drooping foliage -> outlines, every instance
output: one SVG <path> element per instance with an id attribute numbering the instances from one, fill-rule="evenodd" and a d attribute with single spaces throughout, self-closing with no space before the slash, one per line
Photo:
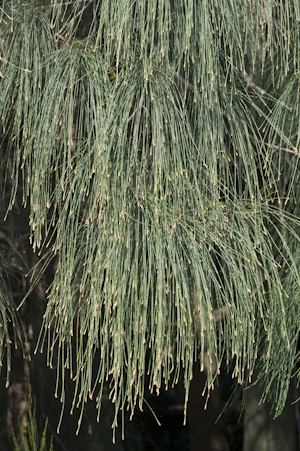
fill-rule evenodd
<path id="1" fill-rule="evenodd" d="M 275 413 L 279 414 L 285 402 L 290 379 L 297 360 L 300 281 L 298 149 L 299 145 L 299 1 L 158 0 L 16 1 L 2 2 L 0 32 L 1 58 L 1 161 L 12 181 L 10 208 L 14 203 L 16 192 L 22 188 L 24 205 L 30 204 L 31 243 L 35 251 L 43 254 L 44 268 L 55 257 L 59 263 L 49 292 L 38 347 L 47 351 L 49 366 L 55 359 L 61 400 L 65 402 L 64 381 L 67 374 L 75 381 L 74 404 L 83 407 L 88 397 L 97 399 L 99 415 L 103 382 L 109 379 L 116 410 L 115 426 L 119 410 L 142 405 L 146 378 L 152 391 L 176 382 L 183 365 L 187 395 L 195 358 L 204 366 L 204 353 L 208 354 L 207 389 L 212 388 L 223 358 L 241 383 L 249 384 L 255 364 L 259 363 L 267 397 L 275 393 Z M 94 356 L 101 354 L 100 364 L 95 368 Z"/>
<path id="2" fill-rule="evenodd" d="M 18 251 L 8 237 L 6 233 L 1 230 L 0 233 L 0 243 L 1 247 L 0 260 L 0 341 L 0 368 L 1 370 L 3 360 L 6 360 L 6 388 L 9 384 L 12 362 L 12 345 L 17 346 L 17 342 L 24 340 L 23 329 L 12 294 L 12 291 L 10 282 L 22 269 L 16 262 L 16 254 L 18 257 Z M 24 351 L 23 354 L 25 358 Z"/>

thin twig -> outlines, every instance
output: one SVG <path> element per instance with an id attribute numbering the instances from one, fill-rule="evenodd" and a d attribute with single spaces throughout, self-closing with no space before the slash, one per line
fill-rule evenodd
<path id="1" fill-rule="evenodd" d="M 34 10 L 38 10 L 52 7 L 65 6 L 70 5 L 78 2 L 76 1 L 78 0 L 75 0 L 71 1 L 58 4 L 46 5 L 42 6 L 34 7 Z"/>
<path id="2" fill-rule="evenodd" d="M 8 15 L 6 11 L 2 8 L 0 8 L 9 19 L 9 20 L 13 20 L 13 18 Z"/>
<path id="3" fill-rule="evenodd" d="M 269 147 L 276 149 L 273 151 L 275 152 L 275 150 L 282 150 L 286 152 L 291 153 L 297 155 L 298 155 L 298 150 L 295 151 L 290 149 L 281 147 L 276 145 L 273 145 L 273 146 L 267 143 L 263 142 L 263 143 Z"/>
<path id="4" fill-rule="evenodd" d="M 260 140 L 257 140 L 261 143 L 265 145 L 270 148 L 274 149 L 273 152 L 275 152 L 275 150 L 280 150 L 297 155 L 299 154 L 298 150 L 294 150 L 275 145 L 272 145 L 264 141 Z M 255 139 L 256 139 L 253 135 L 249 134 L 249 137 L 254 140 Z"/>
<path id="5" fill-rule="evenodd" d="M 130 116 L 127 121 L 127 123 L 131 123 L 130 122 L 133 118 L 137 111 L 137 107 Z"/>
<path id="6" fill-rule="evenodd" d="M 251 78 L 247 73 L 246 71 L 242 70 L 240 72 L 242 76 L 247 83 L 247 84 L 253 88 L 257 91 L 258 91 L 260 95 L 265 95 L 266 93 L 267 92 L 260 87 L 255 84 Z"/>

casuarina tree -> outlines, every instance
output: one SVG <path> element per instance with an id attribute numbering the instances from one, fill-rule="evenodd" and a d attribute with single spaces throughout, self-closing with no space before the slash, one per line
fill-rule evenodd
<path id="1" fill-rule="evenodd" d="M 29 217 L 31 249 L 39 256 L 39 268 L 29 273 L 33 288 L 50 263 L 56 261 L 55 275 L 47 292 L 47 301 L 36 350 L 44 350 L 49 366 L 56 362 L 58 395 L 65 404 L 65 378 L 74 380 L 73 404 L 81 408 L 80 424 L 87 398 L 96 399 L 99 416 L 104 381 L 109 380 L 111 398 L 115 407 L 114 428 L 119 414 L 143 405 L 146 378 L 152 392 L 176 384 L 182 366 L 187 402 L 194 361 L 200 358 L 200 369 L 206 368 L 208 394 L 216 382 L 222 361 L 244 387 L 251 385 L 254 368 L 258 368 L 258 381 L 264 387 L 262 400 L 273 399 L 274 414 L 279 415 L 286 401 L 291 376 L 297 371 L 298 352 L 300 276 L 299 163 L 299 32 L 300 6 L 298 1 L 194 0 L 73 0 L 14 0 L 3 2 L 0 9 L 1 81 L 0 90 L 2 199 L 9 197 L 8 208 L 2 209 L 2 222 L 14 207 L 19 192 Z M 5 284 L 1 283 L 0 354 L 9 382 L 11 333 L 6 325 L 13 315 L 16 334 L 22 337 L 18 316 Z M 5 279 L 6 265 L 0 275 Z"/>

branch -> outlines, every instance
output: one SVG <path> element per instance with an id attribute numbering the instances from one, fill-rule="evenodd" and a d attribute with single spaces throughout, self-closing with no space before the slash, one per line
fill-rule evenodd
<path id="1" fill-rule="evenodd" d="M 258 140 L 260 143 L 265 145 L 270 148 L 274 149 L 273 152 L 275 152 L 275 150 L 281 150 L 286 152 L 291 153 L 295 155 L 298 155 L 298 149 L 294 150 L 275 145 L 272 145 L 264 141 L 260 140 Z M 249 137 L 254 140 L 256 139 L 253 135 L 249 134 Z"/>
<path id="2" fill-rule="evenodd" d="M 2 8 L 0 6 L 1 11 L 3 11 L 6 16 L 7 16 L 9 20 L 13 20 L 13 18 L 8 15 L 6 11 Z M 5 23 L 6 25 L 6 22 Z"/>
<path id="3" fill-rule="evenodd" d="M 256 90 L 262 95 L 265 95 L 266 93 L 267 92 L 260 87 L 255 84 L 252 79 L 247 73 L 246 71 L 242 70 L 240 72 L 242 76 L 249 86 L 250 86 Z"/>
<path id="4" fill-rule="evenodd" d="M 78 2 L 76 1 L 78 0 L 72 0 L 74 1 L 70 1 L 57 4 L 56 2 L 56 4 L 40 6 L 34 8 L 34 10 L 38 10 L 52 7 L 65 6 L 70 5 Z"/>

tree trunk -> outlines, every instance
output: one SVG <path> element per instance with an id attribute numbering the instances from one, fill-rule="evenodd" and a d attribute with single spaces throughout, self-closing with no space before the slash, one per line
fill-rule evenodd
<path id="1" fill-rule="evenodd" d="M 249 387 L 246 402 L 246 407 L 244 415 L 244 426 L 243 451 L 298 451 L 298 445 L 295 405 L 290 404 L 295 400 L 295 396 L 293 392 L 293 381 L 290 385 L 289 393 L 286 405 L 281 415 L 274 420 L 270 414 L 272 402 L 259 404 L 261 397 L 263 388 L 255 386 Z"/>
<path id="2" fill-rule="evenodd" d="M 222 410 L 222 398 L 220 386 L 216 386 L 211 393 L 206 410 L 204 409 L 206 397 L 202 395 L 206 380 L 206 371 L 200 372 L 199 367 L 199 362 L 194 364 L 193 379 L 190 387 L 188 407 L 188 421 L 190 444 L 190 451 L 229 451 L 228 441 L 225 432 L 225 427 L 223 417 L 216 421 Z"/>

